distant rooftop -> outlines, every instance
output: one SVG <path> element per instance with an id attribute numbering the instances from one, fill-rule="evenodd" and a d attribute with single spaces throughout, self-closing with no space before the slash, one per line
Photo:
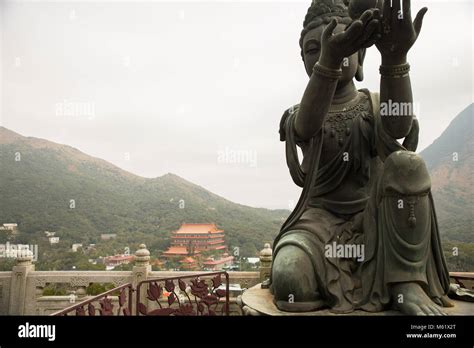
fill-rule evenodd
<path id="1" fill-rule="evenodd" d="M 203 264 L 207 266 L 210 266 L 223 264 L 228 262 L 233 261 L 234 257 L 232 256 L 227 256 L 229 257 L 224 257 L 216 260 L 211 258 L 207 259 Z"/>
<path id="2" fill-rule="evenodd" d="M 105 258 L 105 260 L 109 262 L 112 261 L 132 261 L 134 257 L 133 255 L 113 255 L 115 256 L 110 256 Z"/>
<path id="3" fill-rule="evenodd" d="M 190 264 L 195 263 L 195 259 L 191 257 L 187 257 L 185 258 L 180 262 L 182 263 L 186 263 Z"/>
<path id="4" fill-rule="evenodd" d="M 181 255 L 188 255 L 188 252 L 186 247 L 179 247 L 171 246 L 165 253 L 164 251 L 165 256 L 166 254 Z"/>
<path id="5" fill-rule="evenodd" d="M 218 229 L 215 223 L 183 223 L 179 229 L 174 233 L 179 234 L 200 234 L 217 233 L 221 233 L 225 231 Z"/>

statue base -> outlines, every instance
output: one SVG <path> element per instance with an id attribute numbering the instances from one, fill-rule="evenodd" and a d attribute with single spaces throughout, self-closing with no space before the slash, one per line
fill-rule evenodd
<path id="1" fill-rule="evenodd" d="M 277 308 L 273 301 L 273 295 L 271 294 L 269 289 L 262 289 L 260 284 L 258 284 L 253 287 L 248 289 L 242 294 L 241 303 L 243 315 L 258 316 L 262 315 L 273 316 L 339 316 L 343 315 L 348 316 L 393 316 L 402 315 L 399 311 L 391 310 L 373 313 L 360 310 L 357 310 L 349 314 L 336 314 L 329 311 L 328 309 L 310 312 L 295 313 L 282 311 Z M 456 306 L 443 308 L 444 311 L 449 315 L 472 315 L 474 312 L 474 303 L 459 301 L 450 299 Z"/>

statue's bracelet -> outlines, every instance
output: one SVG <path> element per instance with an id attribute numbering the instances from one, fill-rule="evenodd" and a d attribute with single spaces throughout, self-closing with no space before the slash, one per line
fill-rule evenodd
<path id="1" fill-rule="evenodd" d="M 318 62 L 314 65 L 313 70 L 313 72 L 321 76 L 334 80 L 339 80 L 342 76 L 342 70 L 341 68 L 337 69 L 334 69 L 328 68 L 322 65 Z"/>
<path id="2" fill-rule="evenodd" d="M 410 68 L 409 62 L 404 64 L 398 65 L 381 65 L 380 68 L 380 73 L 382 77 L 391 78 L 403 78 L 409 76 Z"/>

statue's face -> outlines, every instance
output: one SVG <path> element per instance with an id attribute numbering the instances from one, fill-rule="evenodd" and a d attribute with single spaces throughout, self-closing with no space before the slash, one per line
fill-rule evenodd
<path id="1" fill-rule="evenodd" d="M 321 52 L 321 40 L 322 34 L 327 25 L 323 24 L 318 27 L 311 30 L 307 33 L 303 39 L 303 54 L 306 71 L 309 77 L 312 75 L 313 67 L 318 60 Z M 358 54 L 356 53 L 344 60 L 342 67 L 343 75 L 339 82 L 342 83 L 351 81 L 355 77 L 358 66 Z M 333 33 L 336 34 L 345 31 L 346 25 L 342 24 L 338 24 Z"/>

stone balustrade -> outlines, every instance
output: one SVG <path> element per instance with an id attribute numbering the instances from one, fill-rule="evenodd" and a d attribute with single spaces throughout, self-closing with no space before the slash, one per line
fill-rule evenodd
<path id="1" fill-rule="evenodd" d="M 135 287 L 138 282 L 148 279 L 163 278 L 200 274 L 204 272 L 187 272 L 151 271 L 150 254 L 143 243 L 135 253 L 133 271 L 35 271 L 35 267 L 32 261 L 32 255 L 23 253 L 20 257 L 16 259 L 16 263 L 11 272 L 0 272 L 0 315 L 49 315 L 70 306 L 75 303 L 90 298 L 86 293 L 86 288 L 92 284 L 112 284 L 116 287 L 131 282 Z M 243 288 L 249 288 L 261 282 L 261 275 L 259 271 L 253 272 L 229 272 L 230 283 L 238 283 Z M 43 296 L 44 287 L 55 284 L 67 284 L 71 290 L 69 294 L 64 296 Z M 268 256 L 265 260 L 265 264 L 268 268 Z M 232 298 L 231 303 L 235 304 L 237 299 Z"/>
<path id="2" fill-rule="evenodd" d="M 151 271 L 150 254 L 143 243 L 136 252 L 132 271 L 36 271 L 33 263 L 31 254 L 24 253 L 16 259 L 16 263 L 11 272 L 0 272 L 0 315 L 50 315 L 81 301 L 92 298 L 86 294 L 87 287 L 92 284 L 112 284 L 114 288 L 131 282 L 135 288 L 140 281 L 148 279 L 167 278 L 199 274 L 204 272 Z M 240 284 L 242 289 L 248 289 L 268 279 L 271 271 L 272 257 L 272 251 L 269 244 L 265 244 L 264 248 L 260 253 L 260 270 L 252 272 L 229 272 L 230 283 Z M 67 284 L 71 290 L 67 296 L 44 296 L 44 287 L 55 284 Z M 459 283 L 463 281 L 462 285 L 469 289 L 474 289 L 474 273 L 451 273 L 452 283 Z M 240 298 L 230 298 L 231 314 L 242 314 L 240 310 Z"/>

